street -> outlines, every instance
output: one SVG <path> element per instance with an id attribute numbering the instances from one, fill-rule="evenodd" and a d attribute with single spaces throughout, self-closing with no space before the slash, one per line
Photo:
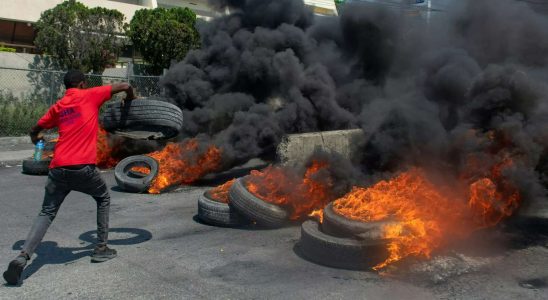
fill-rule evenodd
<path id="1" fill-rule="evenodd" d="M 521 299 L 548 299 L 548 249 L 545 234 L 538 242 L 528 243 L 505 250 L 492 251 L 479 257 L 472 257 L 459 254 L 452 257 L 435 257 L 429 262 L 416 262 L 413 267 L 391 269 L 384 274 L 333 269 L 308 262 L 299 256 L 297 243 L 300 236 L 300 229 L 297 225 L 275 230 L 219 228 L 202 224 L 195 220 L 198 195 L 208 188 L 207 181 L 200 186 L 182 187 L 168 193 L 157 195 L 123 193 L 117 190 L 113 172 L 109 170 L 102 173 L 111 189 L 112 202 L 110 215 L 111 223 L 110 245 L 118 251 L 118 257 L 108 262 L 97 264 L 90 263 L 96 209 L 92 197 L 75 192 L 69 194 L 33 259 L 23 274 L 23 285 L 15 287 L 0 285 L 0 299 L 155 299 L 159 298 L 194 299 L 198 298 L 217 299 Z M 0 265 L 3 270 L 21 246 L 35 216 L 40 209 L 46 177 L 22 175 L 18 166 L 0 168 L 0 201 L 2 206 L 0 220 Z"/>

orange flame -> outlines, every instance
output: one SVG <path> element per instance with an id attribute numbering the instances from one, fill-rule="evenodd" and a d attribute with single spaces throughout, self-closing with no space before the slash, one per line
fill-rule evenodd
<path id="1" fill-rule="evenodd" d="M 42 159 L 52 159 L 54 155 L 54 151 L 44 150 L 42 154 Z M 56 138 L 48 141 L 46 142 L 52 143 L 56 143 L 58 142 L 58 138 Z"/>
<path id="2" fill-rule="evenodd" d="M 290 212 L 290 220 L 296 220 L 302 218 L 310 214 L 314 210 L 322 208 L 332 199 L 330 191 L 332 184 L 330 179 L 320 178 L 317 175 L 321 170 L 327 167 L 327 163 L 320 161 L 313 161 L 311 165 L 306 171 L 302 179 L 287 169 L 279 167 L 270 166 L 262 171 L 252 171 L 246 182 L 246 188 L 253 194 L 259 198 L 267 202 L 288 208 Z"/>
<path id="3" fill-rule="evenodd" d="M 490 227 L 495 225 L 504 219 L 512 215 L 516 211 L 519 206 L 520 200 L 520 195 L 518 190 L 503 174 L 504 169 L 512 167 L 514 161 L 505 155 L 500 162 L 494 165 L 491 169 L 491 175 L 487 178 L 482 178 L 470 184 L 469 199 L 468 204 L 471 210 L 475 212 L 476 220 L 482 227 Z"/>
<path id="4" fill-rule="evenodd" d="M 354 187 L 352 191 L 333 202 L 334 211 L 351 219 L 366 222 L 376 221 L 390 218 L 396 220 L 383 227 L 383 238 L 387 239 L 389 256 L 385 261 L 378 264 L 373 269 L 378 270 L 392 263 L 411 255 L 429 258 L 434 250 L 447 243 L 449 238 L 461 238 L 480 228 L 494 225 L 512 214 L 519 204 L 519 193 L 501 177 L 500 169 L 511 165 L 511 161 L 505 160 L 492 168 L 490 178 L 484 178 L 474 181 L 469 187 L 468 196 L 460 196 L 450 188 L 437 185 L 428 180 L 423 170 L 415 168 L 403 173 L 388 181 L 383 180 L 368 188 Z"/>
<path id="5" fill-rule="evenodd" d="M 319 223 L 323 223 L 323 218 L 324 214 L 323 209 L 315 209 L 317 210 L 313 210 L 308 216 L 309 216 L 316 219 Z"/>
<path id="6" fill-rule="evenodd" d="M 229 190 L 235 181 L 237 179 L 233 179 L 225 183 L 214 188 L 210 191 L 210 193 L 212 200 L 215 200 L 219 202 L 225 203 L 229 203 Z"/>
<path id="7" fill-rule="evenodd" d="M 159 171 L 148 190 L 149 193 L 157 194 L 167 187 L 177 184 L 189 184 L 209 173 L 219 169 L 221 160 L 221 150 L 213 145 L 208 146 L 205 150 L 200 149 L 197 139 L 191 139 L 181 143 L 169 143 L 164 149 L 148 154 L 147 155 L 157 160 L 159 164 Z"/>
<path id="8" fill-rule="evenodd" d="M 148 174 L 150 173 L 150 169 L 146 167 L 140 166 L 135 166 L 130 169 L 130 170 L 136 172 L 138 172 L 144 174 Z"/>
<path id="9" fill-rule="evenodd" d="M 368 188 L 354 187 L 352 191 L 343 197 L 333 202 L 334 211 L 351 219 L 367 222 L 383 220 L 389 218 L 395 219 L 400 222 L 391 225 L 387 225 L 383 228 L 384 232 L 384 238 L 389 239 L 388 249 L 390 254 L 386 261 L 378 265 L 373 269 L 378 269 L 409 255 L 422 255 L 429 258 L 433 249 L 439 246 L 446 233 L 445 229 L 463 214 L 466 204 L 444 196 L 435 185 L 428 180 L 422 170 L 414 168 L 388 181 L 383 180 Z"/>
<path id="10" fill-rule="evenodd" d="M 108 134 L 103 128 L 99 128 L 97 142 L 97 157 L 96 161 L 98 167 L 103 168 L 111 168 L 115 166 L 119 161 L 111 156 L 113 148 L 109 143 Z"/>

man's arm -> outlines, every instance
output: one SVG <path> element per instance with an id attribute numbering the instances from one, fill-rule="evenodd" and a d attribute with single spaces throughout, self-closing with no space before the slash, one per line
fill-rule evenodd
<path id="1" fill-rule="evenodd" d="M 124 92 L 126 93 L 126 97 L 122 100 L 123 104 L 126 101 L 130 101 L 136 98 L 134 94 L 133 88 L 129 85 L 129 83 L 124 82 L 122 83 L 118 83 L 112 84 L 111 89 L 111 95 L 118 94 L 116 93 Z"/>
<path id="2" fill-rule="evenodd" d="M 31 139 L 32 143 L 36 144 L 40 140 L 44 138 L 42 131 L 46 129 L 52 128 L 57 126 L 57 119 L 55 116 L 55 105 L 50 107 L 46 113 L 39 119 L 35 126 L 33 126 L 29 132 L 29 135 Z"/>
<path id="3" fill-rule="evenodd" d="M 43 138 L 42 130 L 44 130 L 45 129 L 38 125 L 34 125 L 29 132 L 30 137 L 33 144 L 36 144 L 39 140 L 43 140 L 44 136 Z"/>

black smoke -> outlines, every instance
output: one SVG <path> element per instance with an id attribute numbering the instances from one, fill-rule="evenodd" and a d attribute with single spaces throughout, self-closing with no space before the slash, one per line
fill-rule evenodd
<path id="1" fill-rule="evenodd" d="M 546 181 L 548 138 L 548 17 L 537 13 L 524 2 L 511 0 L 491 0 L 455 1 L 455 5 L 428 18 L 425 11 L 416 11 L 410 8 L 349 2 L 337 17 L 317 17 L 299 0 L 209 0 L 213 7 L 230 13 L 203 24 L 201 28 L 202 46 L 169 69 L 162 82 L 167 95 L 184 110 L 185 126 L 182 139 L 204 133 L 222 149 L 226 166 L 259 156 L 270 157 L 284 134 L 355 128 L 362 128 L 367 140 L 363 148 L 363 159 L 358 168 L 368 176 L 394 172 L 413 165 L 461 171 L 471 155 L 485 157 L 485 169 L 504 157 L 518 158 L 518 163 L 509 171 L 523 189 L 542 193 L 541 181 Z"/>

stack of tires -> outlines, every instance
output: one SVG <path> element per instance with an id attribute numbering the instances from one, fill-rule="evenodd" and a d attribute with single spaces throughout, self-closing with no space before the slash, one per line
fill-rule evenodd
<path id="1" fill-rule="evenodd" d="M 299 244 L 299 248 L 302 255 L 307 259 L 315 263 L 331 267 L 355 270 L 367 270 L 387 259 L 388 257 L 387 245 L 389 240 L 382 238 L 382 227 L 391 221 L 363 222 L 350 219 L 335 212 L 331 203 L 325 207 L 323 214 L 323 221 L 320 223 L 314 220 L 308 220 L 303 223 L 301 227 L 301 236 Z"/>
<path id="2" fill-rule="evenodd" d="M 329 203 L 323 210 L 323 221 L 307 220 L 301 225 L 301 236 L 298 248 L 303 257 L 315 263 L 331 267 L 356 270 L 368 270 L 387 259 L 388 257 L 387 245 L 389 241 L 383 237 L 383 227 L 392 221 L 362 222 L 350 219 L 337 213 L 333 208 L 333 204 Z M 289 224 L 289 213 L 282 207 L 261 200 L 246 189 L 246 176 L 236 180 L 229 189 L 229 200 L 225 203 L 212 196 L 211 189 L 205 192 L 198 198 L 198 217 L 202 222 L 216 226 L 235 227 L 251 223 L 264 228 L 278 228 Z"/>
<path id="3" fill-rule="evenodd" d="M 217 226 L 235 227 L 245 225 L 252 223 L 260 227 L 267 228 L 278 228 L 287 225 L 289 220 L 289 214 L 283 207 L 266 202 L 249 192 L 245 186 L 246 177 L 237 179 L 230 187 L 228 201 L 224 203 L 212 197 L 210 191 L 206 191 L 198 200 L 198 218 L 205 223 Z"/>

